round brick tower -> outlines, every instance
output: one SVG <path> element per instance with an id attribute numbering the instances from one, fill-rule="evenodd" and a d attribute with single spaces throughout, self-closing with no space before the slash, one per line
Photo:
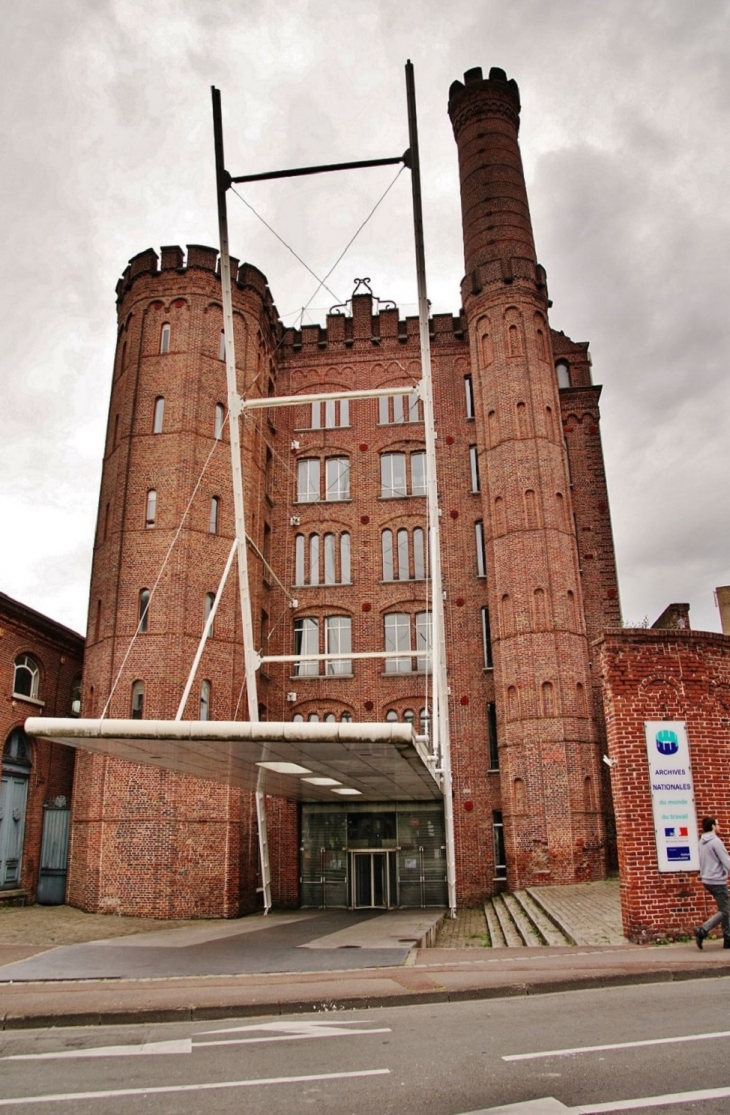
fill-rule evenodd
<path id="1" fill-rule="evenodd" d="M 471 343 L 477 413 L 484 440 L 478 447 L 488 564 L 488 595 L 492 627 L 496 703 L 498 708 L 502 802 L 510 887 L 567 882 L 600 877 L 604 871 L 604 833 L 595 801 L 600 789 L 600 755 L 590 711 L 591 682 L 570 486 L 547 313 L 549 303 L 544 270 L 537 263 L 518 140 L 520 104 L 517 84 L 497 68 L 485 80 L 478 68 L 451 86 L 448 108 L 458 146 L 466 275 L 461 288 Z"/>
<path id="2" fill-rule="evenodd" d="M 216 249 L 189 245 L 186 264 L 180 247 L 162 248 L 161 265 L 151 249 L 133 258 L 118 285 L 118 334 L 93 563 L 84 681 L 83 716 L 173 720 L 234 535 L 220 288 Z M 69 902 L 84 909 L 167 918 L 234 916 L 254 903 L 256 857 L 255 812 L 251 796 L 221 785 L 80 752 L 76 769 Z M 185 719 L 243 719 L 247 718 L 236 569 L 229 576 L 185 711 Z M 270 358 L 278 319 L 263 274 L 245 264 L 234 283 L 235 337 L 240 393 L 263 396 L 274 389 Z M 242 425 L 242 451 L 248 498 L 248 532 L 260 552 L 265 547 L 267 446 L 260 427 L 267 421 L 263 418 Z M 262 612 L 263 571 L 251 556 L 252 615 Z"/>

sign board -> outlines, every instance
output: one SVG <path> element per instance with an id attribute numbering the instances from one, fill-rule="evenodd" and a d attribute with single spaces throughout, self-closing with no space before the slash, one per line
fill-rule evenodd
<path id="1" fill-rule="evenodd" d="M 692 776 L 686 725 L 684 721 L 664 722 L 645 722 L 645 732 L 657 854 L 658 871 L 663 872 L 699 871 L 697 826 Z"/>

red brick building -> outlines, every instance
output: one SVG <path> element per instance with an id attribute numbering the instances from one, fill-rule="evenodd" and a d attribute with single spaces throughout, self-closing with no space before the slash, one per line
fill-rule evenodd
<path id="1" fill-rule="evenodd" d="M 27 716 L 77 716 L 80 708 L 84 637 L 0 592 L 0 740 L 2 744 L 2 777 L 0 787 L 0 904 L 31 903 L 38 897 L 44 902 L 62 902 L 65 879 L 65 853 L 75 754 L 74 749 L 45 740 L 30 739 L 22 728 Z"/>
<path id="2" fill-rule="evenodd" d="M 591 642 L 621 619 L 600 433 L 599 388 L 592 384 L 588 347 L 551 328 L 545 270 L 537 263 L 517 137 L 520 111 L 518 87 L 499 70 L 471 70 L 450 89 L 449 106 L 459 157 L 466 271 L 458 313 L 433 316 L 431 335 L 452 751 L 458 902 L 469 906 L 501 887 L 602 878 L 611 845 L 611 806 L 600 763 L 605 731 Z M 238 390 L 246 398 L 393 387 L 392 396 L 246 412 L 241 424 L 255 641 L 265 655 L 383 648 L 404 653 L 392 659 L 266 665 L 259 676 L 260 717 L 271 720 L 409 720 L 428 730 L 431 680 L 423 659 L 430 637 L 423 413 L 412 387 L 421 378 L 418 323 L 366 289 L 329 314 L 325 325 L 285 329 L 261 271 L 233 260 Z M 173 719 L 234 536 L 218 256 L 212 247 L 148 249 L 133 258 L 118 285 L 118 335 L 93 564 L 82 715 Z M 251 795 L 209 782 L 79 753 L 75 784 L 70 902 L 83 908 L 172 917 L 232 916 L 255 905 L 256 825 Z M 441 905 L 445 902 L 443 809 L 439 804 L 303 803 L 269 801 L 269 831 L 274 902 L 279 905 Z M 188 720 L 247 718 L 237 585 L 228 580 L 184 715 Z M 357 901 L 355 875 L 370 871 L 370 901 Z"/>

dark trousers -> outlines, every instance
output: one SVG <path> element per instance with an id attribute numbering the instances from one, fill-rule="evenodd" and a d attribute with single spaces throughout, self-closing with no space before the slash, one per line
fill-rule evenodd
<path id="1" fill-rule="evenodd" d="M 714 884 L 702 883 L 706 890 L 713 896 L 719 910 L 703 924 L 702 928 L 708 933 L 722 922 L 723 935 L 726 940 L 730 940 L 730 901 L 727 884 Z"/>

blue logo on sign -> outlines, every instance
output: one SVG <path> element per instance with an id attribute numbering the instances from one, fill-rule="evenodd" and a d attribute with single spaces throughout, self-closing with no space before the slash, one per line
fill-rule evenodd
<path id="1" fill-rule="evenodd" d="M 656 745 L 658 750 L 662 755 L 669 756 L 676 754 L 679 749 L 679 743 L 677 734 L 673 731 L 669 730 L 660 730 L 656 736 Z"/>
<path id="2" fill-rule="evenodd" d="M 680 846 L 678 847 L 670 847 L 666 849 L 667 853 L 667 859 L 670 861 L 676 861 L 687 862 L 691 860 L 690 849 L 688 846 Z"/>

